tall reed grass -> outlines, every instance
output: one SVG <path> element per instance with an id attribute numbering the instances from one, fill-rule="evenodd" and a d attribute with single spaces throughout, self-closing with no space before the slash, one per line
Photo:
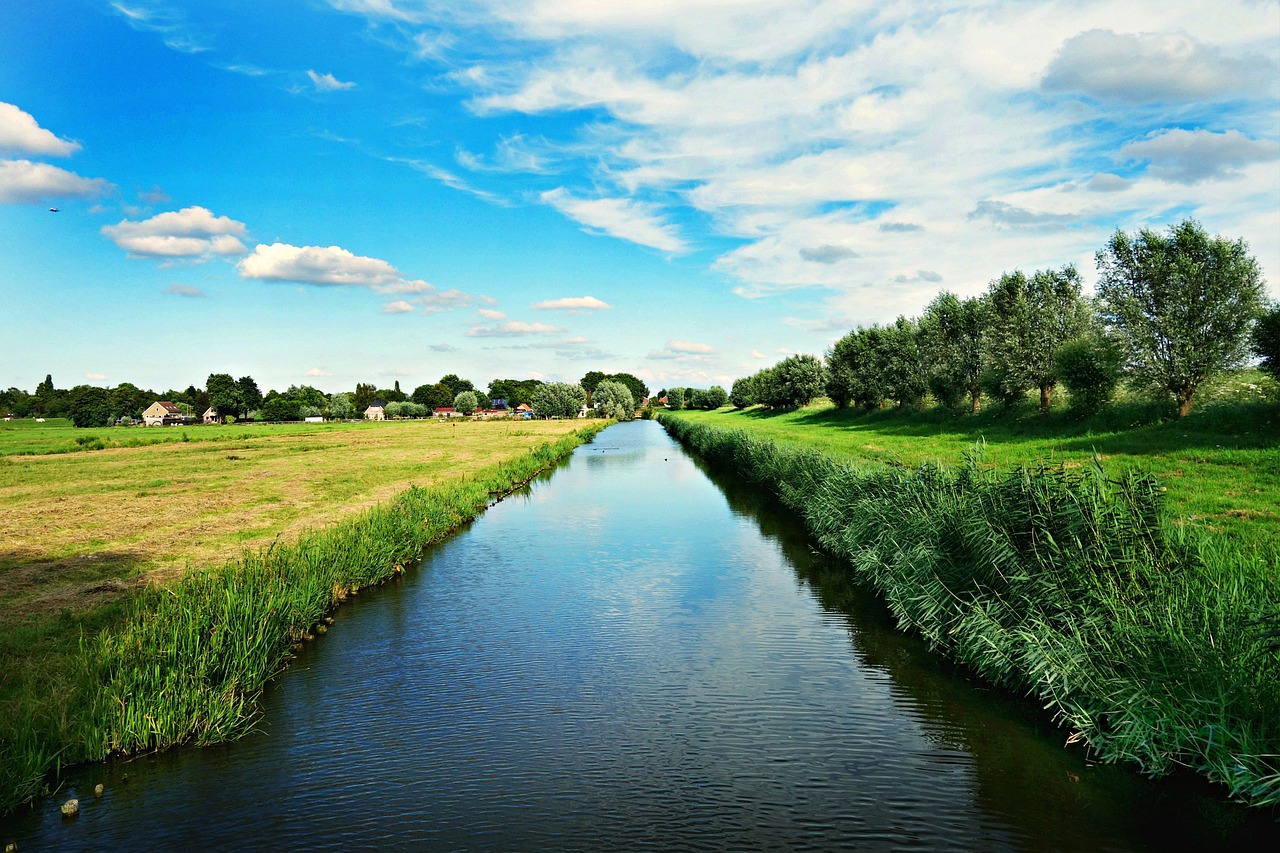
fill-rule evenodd
<path id="1" fill-rule="evenodd" d="M 821 546 L 841 558 L 881 592 L 900 626 L 917 631 L 935 647 L 1002 687 L 1033 695 L 1103 761 L 1132 761 L 1154 776 L 1184 764 L 1225 785 L 1233 796 L 1260 807 L 1280 805 L 1280 654 L 1275 639 L 1275 620 L 1280 613 L 1280 573 L 1274 545 L 1233 551 L 1203 531 L 1167 523 L 1161 509 L 1162 488 L 1149 474 L 1131 473 L 1112 481 L 1098 464 L 1074 470 L 1050 466 L 1001 472 L 985 469 L 977 452 L 952 471 L 932 465 L 859 467 L 819 451 L 789 446 L 667 415 L 658 416 L 670 434 L 702 457 L 771 490 L 804 521 Z"/>
<path id="2" fill-rule="evenodd" d="M 601 421 L 511 461 L 481 469 L 459 481 L 431 489 L 411 488 L 389 501 L 337 526 L 307 533 L 294 543 L 269 547 L 229 564 L 192 572 L 170 587 L 148 589 L 134 600 L 125 617 L 112 627 L 82 640 L 76 680 L 60 708 L 35 708 L 28 718 L 0 723 L 0 813 L 37 795 L 64 765 L 187 743 L 208 744 L 237 737 L 254 726 L 262 687 L 287 662 L 297 643 L 310 637 L 332 609 L 358 589 L 385 581 L 413 562 L 427 545 L 440 540 L 482 512 L 492 502 L 526 484 L 607 425 Z"/>

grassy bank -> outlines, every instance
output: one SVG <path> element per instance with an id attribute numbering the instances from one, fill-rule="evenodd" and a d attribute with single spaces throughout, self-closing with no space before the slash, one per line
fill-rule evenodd
<path id="1" fill-rule="evenodd" d="M 660 419 L 673 436 L 709 461 L 774 491 L 786 505 L 801 515 L 818 541 L 882 593 L 901 627 L 920 632 L 934 647 L 971 667 L 995 684 L 1036 697 L 1103 761 L 1135 761 L 1146 773 L 1159 774 L 1184 764 L 1227 786 L 1233 795 L 1261 807 L 1280 805 L 1280 649 L 1275 638 L 1280 602 L 1277 548 L 1267 544 L 1226 543 L 1194 526 L 1168 524 L 1160 483 L 1134 468 L 1110 480 L 1097 465 L 1018 468 L 1000 471 L 974 458 L 951 467 L 868 464 L 798 444 L 772 441 L 756 432 L 721 428 L 681 415 L 664 414 Z"/>
<path id="2" fill-rule="evenodd" d="M 35 611 L 0 628 L 0 687 L 0 811 L 36 794 L 63 765 L 188 742 L 209 743 L 237 736 L 253 724 L 257 698 L 266 680 L 287 660 L 292 646 L 323 630 L 325 615 L 350 593 L 395 575 L 425 547 L 477 515 L 487 504 L 545 470 L 605 424 L 557 424 L 550 440 L 525 448 L 519 440 L 502 441 L 500 424 L 476 425 L 489 450 L 486 464 L 458 462 L 433 485 L 409 487 L 365 510 L 205 569 L 189 570 L 173 583 L 149 585 L 106 606 L 45 616 Z"/>

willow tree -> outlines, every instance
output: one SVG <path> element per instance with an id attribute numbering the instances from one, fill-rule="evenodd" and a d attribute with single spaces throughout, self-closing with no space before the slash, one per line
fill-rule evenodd
<path id="1" fill-rule="evenodd" d="M 919 344 L 927 367 L 930 390 L 938 401 L 948 408 L 955 408 L 967 394 L 971 413 L 978 413 L 981 408 L 981 387 L 983 343 L 987 330 L 989 312 L 986 298 L 979 296 L 962 300 L 953 293 L 944 291 L 929 304 L 919 322 Z"/>
<path id="2" fill-rule="evenodd" d="M 1029 279 L 1020 271 L 1005 274 L 992 283 L 987 296 L 990 307 L 985 363 L 1002 398 L 1007 402 L 1017 399 L 1025 391 L 1038 388 L 1040 392 L 1040 410 L 1043 415 L 1049 412 L 1053 391 L 1058 381 L 1053 355 L 1061 345 L 1082 335 L 1088 330 L 1092 316 L 1090 307 L 1081 294 L 1081 279 L 1074 265 L 1065 265 L 1059 270 L 1039 270 Z"/>
<path id="3" fill-rule="evenodd" d="M 1102 319 L 1116 331 L 1125 350 L 1128 366 L 1136 378 L 1170 392 L 1176 400 L 1180 417 L 1190 413 L 1196 389 L 1212 374 L 1241 365 L 1249 355 L 1249 329 L 1264 307 L 1265 293 L 1261 273 L 1245 242 L 1209 236 L 1196 221 L 1189 219 L 1170 227 L 1167 235 L 1143 228 L 1135 239 L 1118 230 L 1096 257 L 1100 277 L 1097 288 Z"/>

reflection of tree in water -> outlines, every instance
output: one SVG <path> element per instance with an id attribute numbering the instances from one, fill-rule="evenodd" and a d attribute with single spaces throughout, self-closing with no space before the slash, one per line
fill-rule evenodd
<path id="1" fill-rule="evenodd" d="M 735 514 L 752 519 L 766 539 L 776 543 L 798 577 L 826 612 L 842 616 L 858 664 L 888 676 L 887 690 L 933 744 L 968 755 L 980 807 L 1026 837 L 1032 847 L 1048 849 L 1209 849 L 1228 845 L 1253 847 L 1280 840 L 1280 826 L 1272 815 L 1222 801 L 1219 791 L 1189 771 L 1158 780 L 1147 780 L 1129 768 L 1093 765 L 1081 747 L 1063 748 L 1067 733 L 1033 701 L 985 684 L 962 667 L 930 651 L 923 639 L 897 630 L 889 610 L 874 590 L 856 582 L 847 564 L 818 550 L 799 520 L 769 492 L 711 468 L 693 456 L 694 464 L 721 490 Z"/>

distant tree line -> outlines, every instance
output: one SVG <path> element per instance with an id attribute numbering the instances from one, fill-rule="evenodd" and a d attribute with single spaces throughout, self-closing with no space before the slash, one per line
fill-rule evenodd
<path id="1" fill-rule="evenodd" d="M 386 417 L 427 417 L 437 408 L 452 407 L 467 414 L 492 406 L 494 400 L 505 400 L 510 409 L 533 404 L 540 390 L 551 384 L 558 388 L 542 395 L 544 417 L 577 417 L 584 404 L 609 417 L 629 420 L 639 402 L 650 393 L 643 381 L 629 373 L 606 374 L 592 370 L 578 384 L 546 383 L 537 379 L 491 379 L 486 393 L 469 380 L 452 373 L 442 376 L 438 382 L 420 385 L 407 395 L 396 380 L 391 388 L 380 388 L 370 383 L 358 383 L 352 391 L 327 394 L 314 387 L 292 385 L 283 391 L 269 390 L 264 395 L 251 375 L 238 378 L 226 373 L 209 374 L 203 387 L 191 386 L 159 392 L 124 383 L 112 388 L 81 384 L 70 389 L 55 389 L 51 374 L 38 384 L 33 394 L 17 388 L 0 391 L 0 416 L 69 418 L 79 427 L 98 427 L 141 420 L 142 412 L 159 399 L 174 403 L 186 417 L 199 418 L 211 407 L 221 420 L 296 421 L 316 416 L 338 419 L 360 418 L 374 400 L 383 400 Z M 596 403 L 591 400 L 591 391 L 599 393 L 603 385 L 604 393 Z"/>
<path id="2" fill-rule="evenodd" d="M 1038 391 L 1040 412 L 1047 413 L 1059 383 L 1068 389 L 1072 411 L 1091 414 L 1111 399 L 1120 380 L 1172 397 L 1180 416 L 1190 413 L 1196 390 L 1215 373 L 1243 365 L 1251 354 L 1261 357 L 1261 367 L 1280 378 L 1280 306 L 1268 305 L 1259 268 L 1243 241 L 1209 236 L 1195 220 L 1186 220 L 1163 233 L 1144 229 L 1134 238 L 1118 230 L 1096 257 L 1099 279 L 1095 298 L 1083 296 L 1080 275 L 1072 265 L 1026 274 L 1019 270 L 1004 273 L 980 296 L 962 299 L 950 292 L 940 293 L 916 319 L 899 316 L 893 324 L 858 326 L 833 344 L 823 360 L 799 354 L 735 382 L 729 396 L 735 406 L 798 407 L 825 393 L 838 407 L 880 408 L 888 402 L 902 408 L 919 406 L 929 395 L 942 406 L 978 412 L 987 397 L 1007 407 Z"/>

